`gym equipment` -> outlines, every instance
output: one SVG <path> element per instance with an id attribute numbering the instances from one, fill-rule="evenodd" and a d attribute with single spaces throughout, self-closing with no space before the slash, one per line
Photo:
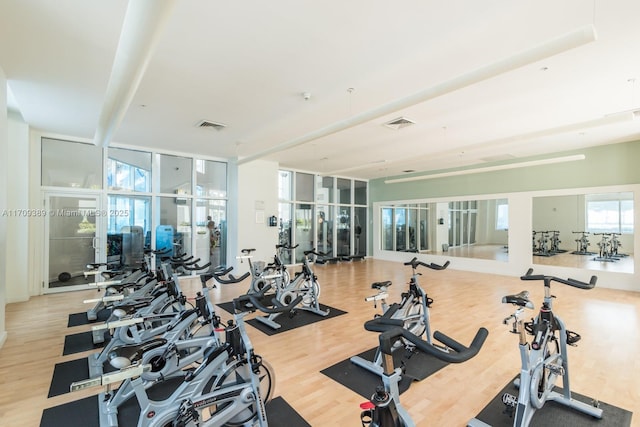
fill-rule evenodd
<path id="1" fill-rule="evenodd" d="M 391 329 L 379 335 L 379 348 L 384 356 L 382 360 L 382 377 L 383 385 L 377 387 L 370 401 L 359 405 L 362 410 L 361 419 L 363 427 L 414 427 L 415 425 L 408 412 L 400 403 L 398 384 L 402 374 L 402 370 L 394 367 L 392 352 L 397 346 L 398 338 L 409 342 L 414 346 L 424 352 L 444 361 L 452 363 L 462 363 L 477 355 L 484 343 L 489 332 L 484 328 L 480 328 L 469 347 L 463 345 L 438 331 L 434 332 L 434 338 L 443 343 L 451 350 L 445 353 L 439 348 L 415 335 L 405 328 L 397 327 Z"/>
<path id="2" fill-rule="evenodd" d="M 179 279 L 168 263 L 163 263 L 160 268 L 161 274 L 159 274 L 160 282 L 151 281 L 145 285 L 126 296 L 121 300 L 112 303 L 112 312 L 106 323 L 111 323 L 116 321 L 125 319 L 132 316 L 139 317 L 150 316 L 155 314 L 172 313 L 182 311 L 185 307 L 186 299 L 183 295 L 179 287 Z M 99 344 L 104 342 L 104 337 L 103 328 L 94 326 L 92 335 L 94 344 Z M 210 264 L 203 266 L 196 265 L 194 268 L 185 266 L 182 268 L 197 270 L 208 268 Z M 135 335 L 131 332 L 128 332 L 129 337 Z M 123 336 L 123 339 L 126 343 L 127 338 Z M 103 303 L 107 302 L 103 299 Z"/>
<path id="3" fill-rule="evenodd" d="M 283 305 L 288 305 L 293 300 L 300 298 L 301 304 L 298 309 L 310 312 L 323 317 L 329 315 L 329 310 L 322 310 L 319 305 L 320 285 L 311 267 L 311 256 L 319 256 L 320 254 L 314 250 L 306 250 L 304 254 L 302 269 L 288 284 L 284 282 L 282 274 L 278 272 L 270 276 L 265 276 L 263 279 L 274 280 L 275 296 L 274 300 Z M 256 317 L 256 320 L 274 329 L 278 329 L 282 326 L 274 320 L 282 313 L 276 312 L 268 315 Z"/>
<path id="4" fill-rule="evenodd" d="M 112 316 L 103 324 L 92 326 L 94 341 L 98 335 L 104 340 L 105 330 L 111 330 L 109 342 L 103 347 L 101 352 L 88 356 L 90 377 L 102 374 L 103 366 L 114 348 L 124 345 L 141 344 L 153 338 L 161 336 L 169 342 L 180 337 L 186 337 L 191 328 L 195 325 L 199 314 L 197 310 L 186 310 L 186 299 L 180 290 L 178 277 L 173 274 L 169 265 L 163 263 L 162 268 L 167 276 L 173 278 L 163 283 L 156 300 L 150 301 L 121 303 L 114 308 Z M 227 273 L 229 269 L 222 273 Z"/>
<path id="5" fill-rule="evenodd" d="M 560 231 L 550 231 L 551 235 L 549 239 L 550 239 L 550 246 L 549 251 L 554 254 L 567 252 L 564 250 L 560 249 L 559 245 L 561 242 L 559 235 Z"/>
<path id="6" fill-rule="evenodd" d="M 578 239 L 574 239 L 577 245 L 576 251 L 573 251 L 572 254 L 581 255 L 593 255 L 596 253 L 588 251 L 588 247 L 591 246 L 587 236 L 591 233 L 584 231 L 573 231 L 572 234 L 581 234 Z"/>
<path id="7" fill-rule="evenodd" d="M 549 257 L 566 251 L 559 248 L 561 241 L 559 235 L 560 231 L 533 231 L 533 254 L 537 256 L 544 256 Z M 536 241 L 536 235 L 540 236 Z"/>
<path id="8" fill-rule="evenodd" d="M 113 367 L 122 371 L 131 369 L 133 365 L 148 366 L 141 372 L 135 374 L 143 381 L 137 386 L 148 389 L 156 383 L 184 375 L 183 370 L 196 363 L 201 363 L 208 349 L 221 346 L 222 338 L 218 335 L 221 330 L 220 318 L 216 315 L 209 297 L 209 288 L 206 283 L 212 278 L 234 284 L 233 277 L 226 279 L 215 273 L 208 273 L 200 276 L 203 291 L 197 293 L 195 300 L 195 308 L 184 313 L 179 317 L 184 320 L 176 324 L 174 332 L 166 334 L 162 337 L 153 338 L 140 344 L 117 346 L 107 353 L 107 360 Z M 134 396 L 136 392 L 132 384 L 132 378 L 126 377 L 115 391 L 111 392 L 111 383 L 100 381 L 107 388 L 99 400 L 101 419 L 101 425 L 111 425 L 115 422 L 109 419 L 117 416 L 118 408 Z"/>
<path id="9" fill-rule="evenodd" d="M 597 407 L 597 401 L 591 406 L 572 398 L 569 380 L 569 370 L 567 345 L 575 346 L 580 339 L 580 335 L 566 329 L 564 322 L 552 311 L 552 304 L 555 296 L 551 295 L 550 286 L 553 281 L 581 289 L 593 289 L 598 277 L 592 276 L 588 284 L 574 279 L 564 279 L 553 276 L 535 275 L 530 268 L 521 280 L 541 280 L 544 284 L 544 299 L 539 314 L 529 323 L 522 320 L 524 308 L 533 309 L 534 305 L 529 299 L 529 291 L 523 291 L 517 294 L 504 296 L 501 302 L 516 305 L 516 311 L 502 322 L 507 325 L 513 319 L 511 332 L 519 335 L 519 349 L 522 366 L 519 379 L 515 381 L 520 393 L 517 397 L 506 393 L 502 399 L 508 410 L 514 415 L 513 426 L 518 427 L 527 427 L 536 411 L 542 408 L 547 401 L 553 401 L 577 410 L 596 418 L 602 418 L 602 409 Z M 473 427 L 487 427 L 486 423 L 473 418 L 467 425 Z M 558 377 L 562 377 L 563 383 L 562 391 L 553 391 Z M 527 340 L 527 333 L 534 336 L 530 344 Z"/>
<path id="10" fill-rule="evenodd" d="M 281 260 L 283 250 L 289 250 L 297 248 L 299 245 L 291 246 L 287 244 L 277 244 L 273 263 L 266 264 L 262 261 L 252 262 L 253 257 L 249 254 L 256 250 L 254 248 L 241 250 L 242 256 L 237 257 L 241 263 L 246 259 L 249 264 L 249 268 L 251 276 L 251 282 L 247 294 L 259 292 L 262 288 L 268 284 L 275 285 L 273 275 L 279 276 L 285 286 L 289 284 L 290 280 L 290 276 L 284 264 Z"/>
<path id="11" fill-rule="evenodd" d="M 420 338 L 423 334 L 427 343 L 433 346 L 429 315 L 429 309 L 434 300 L 429 298 L 423 288 L 419 285 L 418 278 L 421 274 L 416 269 L 421 266 L 434 270 L 444 270 L 449 266 L 449 260 L 443 266 L 434 263 L 426 264 L 415 257 L 410 261 L 403 264 L 412 267 L 412 274 L 407 292 L 403 293 L 401 302 L 387 305 L 386 298 L 388 297 L 387 288 L 393 284 L 389 281 L 372 283 L 372 288 L 378 290 L 378 294 L 365 298 L 365 301 L 373 301 L 375 306 L 377 301 L 381 301 L 382 315 L 378 315 L 373 319 L 366 322 L 364 328 L 369 331 L 378 332 L 383 332 L 393 327 L 401 327 Z M 383 374 L 383 355 L 380 348 L 377 348 L 373 362 L 358 356 L 351 357 L 351 362 L 378 375 Z M 405 346 L 411 347 L 410 342 L 404 342 Z M 395 350 L 402 347 L 399 341 Z M 449 351 L 446 347 L 441 351 Z"/>
<path id="12" fill-rule="evenodd" d="M 624 254 L 619 252 L 619 248 L 623 246 L 622 245 L 620 241 L 618 236 L 621 236 L 621 233 L 611 233 L 611 256 L 614 258 L 619 258 L 628 256 L 628 254 Z"/>
<path id="13" fill-rule="evenodd" d="M 153 260 L 154 256 L 169 253 L 165 250 L 147 250 L 144 254 L 142 263 L 139 268 L 130 271 L 116 270 L 101 270 L 102 267 L 108 267 L 108 264 L 102 263 L 93 263 L 87 265 L 88 271 L 84 272 L 85 277 L 92 275 L 100 275 L 109 281 L 93 283 L 99 290 L 104 289 L 106 299 L 99 299 L 94 307 L 87 311 L 87 317 L 89 321 L 95 321 L 99 311 L 106 308 L 111 308 L 109 302 L 117 301 L 113 297 L 118 295 L 127 296 L 133 296 L 134 292 L 138 290 L 138 295 L 143 296 L 149 294 L 153 288 L 157 284 L 156 275 L 152 270 Z"/>
<path id="14" fill-rule="evenodd" d="M 140 409 L 137 425 L 141 427 L 190 426 L 268 426 L 264 404 L 270 399 L 275 383 L 275 376 L 268 364 L 255 354 L 252 344 L 244 326 L 244 318 L 248 313 L 258 309 L 268 313 L 291 311 L 300 300 L 294 300 L 291 305 L 268 308 L 261 305 L 260 299 L 263 293 L 244 295 L 234 300 L 234 319 L 225 326 L 225 343 L 208 346 L 198 368 L 181 371 L 182 380 L 165 400 L 152 400 L 142 376 L 153 368 L 151 364 L 142 364 L 139 358 L 132 358 L 132 364 L 113 374 L 108 374 L 89 380 L 72 384 L 71 391 L 81 390 L 88 387 L 109 385 L 117 381 L 127 381 Z M 116 427 L 123 424 L 118 418 L 118 407 L 108 406 L 109 412 L 100 414 L 100 427 Z M 167 382 L 161 381 L 156 384 L 160 387 Z M 107 397 L 101 393 L 101 398 Z"/>
<path id="15" fill-rule="evenodd" d="M 615 257 L 614 258 L 613 254 L 612 233 L 594 233 L 594 235 L 598 235 L 602 236 L 600 242 L 596 243 L 599 248 L 599 255 L 593 258 L 594 261 L 613 262 L 617 261 L 619 259 Z"/>

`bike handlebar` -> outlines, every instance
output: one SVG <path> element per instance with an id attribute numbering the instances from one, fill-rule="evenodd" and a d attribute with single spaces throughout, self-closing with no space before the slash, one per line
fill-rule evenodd
<path id="1" fill-rule="evenodd" d="M 197 263 L 198 259 L 195 264 L 193 263 L 182 265 L 178 265 L 188 271 L 196 271 L 205 269 L 210 267 L 211 266 L 211 262 L 209 262 L 203 266 L 199 266 Z"/>
<path id="2" fill-rule="evenodd" d="M 305 256 L 307 256 L 311 254 L 314 255 L 322 257 L 327 255 L 326 253 L 318 252 L 314 249 L 310 250 L 307 250 L 303 252 Z"/>
<path id="3" fill-rule="evenodd" d="M 446 261 L 446 263 L 442 265 L 434 264 L 436 263 L 430 263 L 428 264 L 424 262 L 418 260 L 415 256 L 411 261 L 407 262 L 404 263 L 404 265 L 410 266 L 414 269 L 415 269 L 419 266 L 423 266 L 434 270 L 442 270 L 446 269 L 449 265 L 451 261 Z"/>
<path id="4" fill-rule="evenodd" d="M 477 355 L 484 343 L 488 335 L 487 329 L 483 327 L 478 330 L 469 347 L 467 347 L 437 330 L 432 337 L 451 349 L 454 352 L 447 352 L 421 339 L 420 337 L 401 327 L 397 327 L 384 332 L 379 336 L 380 350 L 385 354 L 392 354 L 393 343 L 399 338 L 403 337 L 415 345 L 420 350 L 437 358 L 446 362 L 455 363 L 461 363 L 466 361 Z"/>
<path id="5" fill-rule="evenodd" d="M 219 283 L 226 284 L 233 284 L 240 283 L 252 274 L 249 272 L 245 272 L 241 277 L 236 277 L 229 273 L 230 270 L 223 273 L 219 273 L 213 272 L 211 274 Z M 227 278 L 221 277 L 228 273 L 228 277 Z"/>
<path id="6" fill-rule="evenodd" d="M 300 245 L 298 244 L 294 245 L 296 246 L 291 246 L 287 244 L 277 244 L 276 247 L 276 249 L 280 249 L 280 248 L 289 250 L 297 248 Z"/>
<path id="7" fill-rule="evenodd" d="M 574 287 L 587 290 L 595 287 L 597 280 L 597 276 L 593 275 L 588 283 L 577 280 L 572 278 L 564 279 L 555 276 L 539 275 L 533 275 L 533 268 L 529 268 L 525 275 L 521 276 L 521 280 L 543 280 L 546 287 L 550 287 L 550 282 L 554 281 Z"/>

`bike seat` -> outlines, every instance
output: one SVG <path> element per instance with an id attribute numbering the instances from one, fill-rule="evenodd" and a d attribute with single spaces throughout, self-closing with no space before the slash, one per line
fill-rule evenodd
<path id="1" fill-rule="evenodd" d="M 140 344 L 134 344 L 126 345 L 114 348 L 108 355 L 108 360 L 113 367 L 117 369 L 122 369 L 140 361 L 140 360 L 145 352 L 167 344 L 167 340 L 163 338 L 156 338 Z"/>
<path id="2" fill-rule="evenodd" d="M 533 303 L 529 299 L 529 291 L 525 290 L 517 294 L 504 296 L 502 299 L 502 303 L 508 303 L 520 306 L 521 307 L 534 308 Z"/>
<path id="3" fill-rule="evenodd" d="M 146 300 L 142 300 L 124 304 L 120 304 L 114 307 L 114 312 L 113 314 L 120 318 L 126 315 L 132 314 L 139 310 L 139 309 L 149 305 L 153 299 L 148 299 Z M 116 310 L 123 310 L 120 312 L 116 313 Z"/>
<path id="4" fill-rule="evenodd" d="M 372 283 L 371 288 L 374 289 L 378 289 L 378 290 L 384 287 L 388 287 L 392 285 L 392 282 L 390 281 L 381 281 L 383 282 L 378 282 Z"/>
<path id="5" fill-rule="evenodd" d="M 116 271 L 112 270 L 107 270 L 109 271 L 104 271 L 100 272 L 100 274 L 103 278 L 107 279 L 111 279 L 119 275 L 121 275 L 125 272 L 121 270 Z"/>

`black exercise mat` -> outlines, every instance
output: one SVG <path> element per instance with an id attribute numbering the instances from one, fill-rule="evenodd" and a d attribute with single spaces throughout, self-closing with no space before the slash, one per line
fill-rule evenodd
<path id="1" fill-rule="evenodd" d="M 89 397 L 43 410 L 40 427 L 100 427 L 99 419 L 98 396 L 91 396 Z M 267 416 L 269 424 L 274 426 L 301 427 L 310 427 L 311 425 L 307 422 L 281 397 L 276 397 L 269 402 L 266 406 Z M 133 418 L 127 425 L 135 425 L 137 418 Z M 120 421 L 124 421 L 120 416 Z"/>
<path id="2" fill-rule="evenodd" d="M 82 358 L 56 364 L 54 370 L 52 379 L 47 398 L 71 392 L 70 391 L 70 387 L 71 383 L 89 378 L 89 365 L 88 358 Z M 111 372 L 117 370 L 108 363 L 104 363 L 103 366 L 103 373 Z"/>
<path id="3" fill-rule="evenodd" d="M 63 351 L 63 355 L 73 354 L 90 350 L 98 349 L 104 346 L 104 343 L 100 344 L 93 344 L 93 338 L 92 331 L 89 331 L 80 333 L 67 335 L 66 334 Z M 105 336 L 105 344 L 111 338 L 107 333 Z"/>
<path id="4" fill-rule="evenodd" d="M 40 427 L 100 427 L 98 403 L 98 396 L 91 396 L 86 398 L 49 408 L 43 410 Z"/>
<path id="5" fill-rule="evenodd" d="M 266 406 L 267 418 L 269 426 L 305 427 L 311 427 L 311 425 L 292 408 L 286 401 L 286 400 L 279 396 L 272 399 Z"/>
<path id="6" fill-rule="evenodd" d="M 56 364 L 54 368 L 53 376 L 47 397 L 49 398 L 70 392 L 70 386 L 72 382 L 83 380 L 89 378 L 89 367 L 87 357 L 83 358 Z"/>
<path id="7" fill-rule="evenodd" d="M 338 363 L 321 371 L 325 375 L 365 398 L 369 399 L 375 390 L 377 386 L 382 384 L 381 377 L 351 362 L 349 358 Z M 411 352 L 407 350 L 394 352 L 394 365 L 397 366 L 404 362 L 406 369 L 398 386 L 401 394 L 408 389 L 412 381 L 419 381 L 440 370 L 449 364 L 434 357 L 419 351 Z M 375 355 L 376 348 L 373 348 L 357 355 L 367 360 L 373 360 Z"/>
<path id="8" fill-rule="evenodd" d="M 324 311 L 329 310 L 329 314 L 326 316 L 319 315 L 305 310 L 298 309 L 293 317 L 289 317 L 288 313 L 283 313 L 274 320 L 282 326 L 278 329 L 273 329 L 255 319 L 251 319 L 246 322 L 267 335 L 273 335 L 318 322 L 324 320 L 336 317 L 347 313 L 347 312 L 321 304 L 320 305 L 320 309 Z"/>
<path id="9" fill-rule="evenodd" d="M 604 412 L 601 420 L 552 401 L 545 403 L 542 409 L 537 410 L 530 423 L 530 427 L 582 427 L 587 426 L 610 427 L 627 427 L 631 425 L 632 412 L 608 404 L 600 401 L 599 406 Z M 502 402 L 502 397 L 505 392 L 517 396 L 519 391 L 514 384 L 511 380 L 476 417 L 478 419 L 494 427 L 511 427 L 514 419 L 503 413 L 505 406 Z M 572 391 L 572 398 L 590 404 L 592 399 Z M 561 392 L 560 388 L 556 387 L 556 391 Z"/>
<path id="10" fill-rule="evenodd" d="M 101 323 L 106 321 L 110 316 L 112 310 L 104 308 L 97 312 L 97 320 L 93 321 L 89 321 L 86 312 L 84 312 L 69 314 L 68 321 L 68 327 L 78 326 L 93 323 Z"/>

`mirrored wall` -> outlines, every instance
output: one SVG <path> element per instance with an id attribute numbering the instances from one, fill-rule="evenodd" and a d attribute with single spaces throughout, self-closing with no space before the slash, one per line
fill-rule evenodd
<path id="1" fill-rule="evenodd" d="M 634 192 L 610 192 L 608 193 L 592 193 L 537 197 L 532 199 L 532 251 L 534 264 L 551 265 L 606 271 L 634 273 L 633 255 L 634 251 Z"/>
<path id="2" fill-rule="evenodd" d="M 459 200 L 439 202 L 409 203 L 401 203 L 380 207 L 381 229 L 380 249 L 388 251 L 421 253 L 444 254 L 448 256 L 496 260 L 506 262 L 508 258 L 508 201 L 504 199 L 490 199 L 486 200 Z"/>

